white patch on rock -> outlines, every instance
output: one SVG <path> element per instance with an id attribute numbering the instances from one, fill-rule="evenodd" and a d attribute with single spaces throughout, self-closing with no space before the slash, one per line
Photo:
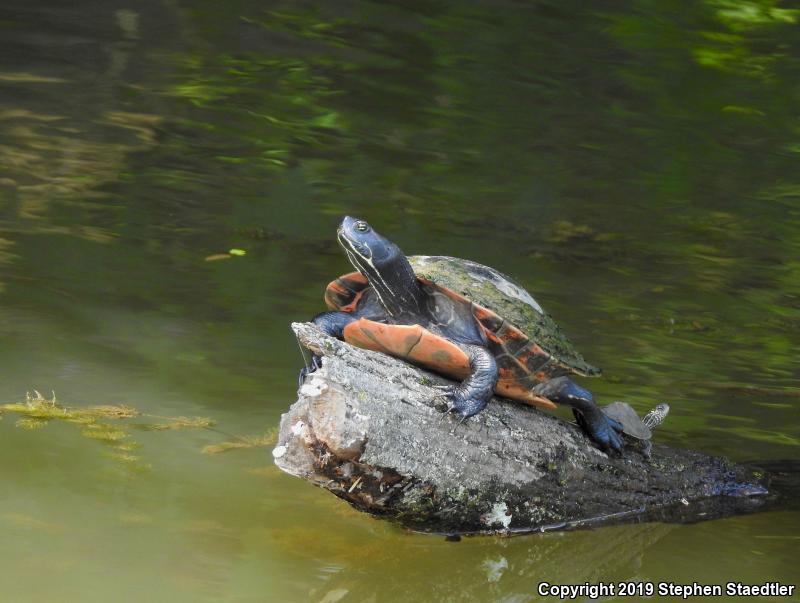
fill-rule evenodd
<path id="1" fill-rule="evenodd" d="M 368 421 L 370 417 L 367 415 L 365 415 L 354 410 L 353 410 L 351 415 L 354 420 L 360 423 L 364 423 Z"/>
<path id="2" fill-rule="evenodd" d="M 280 458 L 285 455 L 287 451 L 287 447 L 284 445 L 279 445 L 274 448 L 272 452 L 273 457 L 277 459 L 278 458 Z"/>
<path id="3" fill-rule="evenodd" d="M 481 521 L 486 525 L 491 527 L 492 526 L 498 524 L 502 525 L 503 529 L 507 529 L 511 522 L 512 516 L 508 511 L 507 504 L 504 502 L 494 503 L 491 511 L 481 516 Z"/>
<path id="4" fill-rule="evenodd" d="M 299 391 L 302 396 L 311 397 L 316 397 L 322 394 L 328 387 L 324 380 L 312 378 L 304 382 Z"/>
<path id="5" fill-rule="evenodd" d="M 305 423 L 299 419 L 291 428 L 293 435 L 298 436 L 302 435 L 305 427 Z"/>

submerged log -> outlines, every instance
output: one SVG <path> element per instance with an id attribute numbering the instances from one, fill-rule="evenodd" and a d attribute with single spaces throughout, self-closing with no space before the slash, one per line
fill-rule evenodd
<path id="1" fill-rule="evenodd" d="M 394 520 L 413 530 L 448 533 L 501 531 L 512 532 L 583 526 L 612 521 L 672 520 L 691 521 L 755 509 L 766 499 L 765 477 L 753 469 L 702 453 L 654 444 L 650 460 L 630 447 L 622 457 L 608 455 L 595 447 L 577 426 L 534 408 L 494 397 L 486 409 L 454 430 L 455 421 L 435 409 L 433 385 L 448 383 L 441 377 L 386 355 L 359 349 L 321 333 L 311 324 L 295 322 L 292 326 L 302 345 L 323 357 L 322 368 L 308 376 L 298 391 L 298 399 L 282 417 L 279 441 L 272 455 L 281 470 L 308 480 L 342 498 L 359 510 Z"/>

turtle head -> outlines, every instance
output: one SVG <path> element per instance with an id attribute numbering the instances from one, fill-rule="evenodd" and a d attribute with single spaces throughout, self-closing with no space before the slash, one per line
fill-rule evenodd
<path id="1" fill-rule="evenodd" d="M 366 221 L 345 215 L 337 231 L 338 241 L 345 251 L 352 265 L 365 276 L 377 294 L 381 303 L 390 315 L 396 316 L 405 313 L 420 312 L 423 294 L 408 260 L 400 248 L 374 230 Z"/>
<path id="2" fill-rule="evenodd" d="M 369 271 L 382 271 L 397 261 L 398 257 L 404 257 L 402 251 L 393 243 L 375 231 L 366 221 L 348 216 L 345 216 L 338 229 L 337 234 L 339 242 L 346 252 L 353 266 L 369 278 Z"/>

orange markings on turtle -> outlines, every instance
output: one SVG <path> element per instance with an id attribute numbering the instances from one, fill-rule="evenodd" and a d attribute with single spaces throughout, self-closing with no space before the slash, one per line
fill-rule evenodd
<path id="1" fill-rule="evenodd" d="M 458 345 L 431 332 L 419 325 L 388 325 L 362 318 L 346 326 L 343 333 L 345 341 L 358 347 L 398 357 L 460 381 L 472 373 L 468 356 Z M 502 348 L 504 362 L 498 357 L 498 380 L 494 390 L 497 394 L 527 404 L 553 410 L 557 406 L 548 399 L 532 394 L 530 386 L 525 386 L 524 374 L 531 375 L 526 362 L 533 357 L 550 358 L 548 354 L 539 346 L 529 341 L 526 335 L 492 311 L 477 304 L 471 303 L 472 310 L 493 348 Z M 331 282 L 326 289 L 325 302 L 330 309 L 348 312 L 354 312 L 369 283 L 359 271 L 343 275 Z M 420 282 L 436 288 L 455 300 L 462 302 L 467 301 L 462 295 L 419 277 Z M 547 372 L 539 370 L 532 376 L 537 382 L 549 379 Z M 515 356 L 509 353 L 508 343 L 513 343 L 514 348 L 526 344 Z M 512 366 L 501 366 L 506 362 L 513 362 Z"/>
<path id="2" fill-rule="evenodd" d="M 498 334 L 504 341 L 508 342 L 515 341 L 513 342 L 522 341 L 527 341 L 527 337 L 519 331 L 515 329 L 507 328 L 503 330 L 502 334 Z"/>
<path id="3" fill-rule="evenodd" d="M 474 309 L 473 313 L 478 320 L 481 320 L 485 318 L 493 318 L 497 315 L 495 313 L 477 304 L 474 304 Z"/>
<path id="4" fill-rule="evenodd" d="M 388 325 L 362 318 L 347 325 L 344 330 L 344 340 L 358 347 L 384 353 L 401 358 L 443 374 L 460 380 L 466 378 L 471 372 L 469 359 L 466 353 L 455 344 L 431 332 L 419 325 Z"/>
<path id="5" fill-rule="evenodd" d="M 512 368 L 498 367 L 498 380 L 495 387 L 495 392 L 499 395 L 503 396 L 531 405 L 537 406 L 548 409 L 552 409 L 557 406 L 548 399 L 532 394 L 530 386 L 521 385 L 518 373 Z"/>
<path id="6" fill-rule="evenodd" d="M 350 312 L 354 311 L 358 304 L 364 292 L 369 285 L 367 279 L 359 272 L 352 272 L 344 275 L 329 283 L 325 290 L 324 301 L 329 309 Z"/>
<path id="7" fill-rule="evenodd" d="M 499 380 L 495 387 L 495 392 L 499 395 L 527 404 L 551 410 L 556 408 L 556 404 L 546 398 L 533 394 L 531 390 L 521 385 L 516 381 L 511 382 Z"/>
<path id="8" fill-rule="evenodd" d="M 498 378 L 501 380 L 512 380 L 516 378 L 516 374 L 514 370 L 510 368 L 498 367 Z"/>
<path id="9" fill-rule="evenodd" d="M 488 339 L 500 347 L 503 343 L 503 341 L 493 332 L 485 328 L 484 327 L 484 331 Z"/>
<path id="10" fill-rule="evenodd" d="M 435 350 L 431 355 L 432 359 L 437 363 L 437 367 L 441 363 L 450 363 L 455 362 L 448 350 Z"/>

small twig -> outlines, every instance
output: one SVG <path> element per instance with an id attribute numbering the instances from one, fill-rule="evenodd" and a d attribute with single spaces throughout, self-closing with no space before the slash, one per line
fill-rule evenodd
<path id="1" fill-rule="evenodd" d="M 356 480 L 351 486 L 348 491 L 348 493 L 351 493 L 359 486 L 363 479 L 363 476 L 359 476 Z"/>

